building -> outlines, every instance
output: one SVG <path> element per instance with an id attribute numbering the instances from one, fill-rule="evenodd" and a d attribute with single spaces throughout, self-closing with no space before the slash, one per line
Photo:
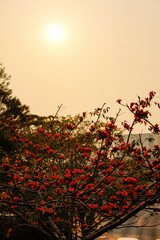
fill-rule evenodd
<path id="1" fill-rule="evenodd" d="M 153 149 L 154 145 L 160 145 L 160 136 L 159 134 L 147 133 L 142 133 L 140 134 L 131 134 L 129 142 L 130 144 L 133 143 L 137 142 L 137 145 L 138 143 L 140 148 L 141 146 L 140 139 L 141 137 L 141 141 L 144 147 L 148 148 Z M 127 141 L 128 135 L 129 134 L 125 134 L 126 135 L 123 135 L 125 143 Z"/>

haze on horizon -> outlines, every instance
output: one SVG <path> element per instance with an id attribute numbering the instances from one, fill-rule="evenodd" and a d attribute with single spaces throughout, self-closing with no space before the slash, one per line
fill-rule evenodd
<path id="1" fill-rule="evenodd" d="M 119 107 L 116 103 L 117 99 L 121 98 L 125 102 L 135 101 L 138 95 L 145 97 L 150 90 L 160 91 L 160 0 L 107 0 L 45 0 L 27 0 L 0 0 L 0 10 L 1 42 L 0 46 L 1 58 L 0 60 L 6 68 L 7 73 L 12 76 L 11 85 L 14 95 L 18 96 L 22 102 L 30 106 L 31 112 L 41 115 L 45 115 L 54 114 L 60 104 L 63 104 L 62 115 L 70 114 L 74 115 L 86 111 L 91 111 L 100 106 L 105 102 L 107 106 L 111 107 L 113 116 L 118 111 Z M 47 28 L 53 24 L 57 24 L 64 31 L 63 38 L 52 42 L 46 35 Z M 156 117 L 159 121 L 160 113 L 155 112 Z"/>

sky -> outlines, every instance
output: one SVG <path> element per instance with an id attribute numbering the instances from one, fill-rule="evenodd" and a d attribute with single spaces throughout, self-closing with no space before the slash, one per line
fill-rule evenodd
<path id="1" fill-rule="evenodd" d="M 86 111 L 93 111 L 96 107 L 101 107 L 104 103 L 111 108 L 111 115 L 115 116 L 119 108 L 115 101 L 120 98 L 125 104 L 136 100 L 138 96 L 146 97 L 150 90 L 160 91 L 160 0 L 44 0 L 0 0 L 0 27 L 1 31 L 0 44 L 0 60 L 5 67 L 8 74 L 12 76 L 11 85 L 14 94 L 25 104 L 30 106 L 31 112 L 41 115 L 50 115 L 55 114 L 59 105 L 63 104 L 61 111 L 61 115 L 73 115 Z M 61 27 L 64 35 L 62 39 L 55 41 L 51 40 L 47 34 L 47 30 L 49 26 L 56 25 Z M 159 121 L 160 115 L 159 110 L 154 110 L 154 120 Z M 127 118 L 128 114 L 126 109 L 122 109 L 122 118 Z M 160 98 L 157 96 L 157 102 Z"/>

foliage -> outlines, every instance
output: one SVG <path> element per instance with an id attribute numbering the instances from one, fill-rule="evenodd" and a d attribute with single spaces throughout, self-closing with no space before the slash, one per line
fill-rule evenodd
<path id="1" fill-rule="evenodd" d="M 21 104 L 20 100 L 16 97 L 12 97 L 12 91 L 9 87 L 10 81 L 10 76 L 8 76 L 6 72 L 4 67 L 0 63 L 0 122 L 5 122 L 5 125 L 4 123 L 0 125 L 0 154 L 1 158 L 5 153 L 6 152 L 10 152 L 14 150 L 16 146 L 14 145 L 16 144 L 11 143 L 9 139 L 10 139 L 11 135 L 10 136 L 10 131 L 8 131 L 8 127 L 6 122 L 5 121 L 7 118 L 8 120 L 12 118 L 12 121 L 21 121 L 21 124 L 25 119 L 25 118 L 29 112 L 29 110 L 28 106 Z"/>
<path id="2" fill-rule="evenodd" d="M 144 148 L 140 138 L 140 146 L 133 144 L 129 144 L 130 135 L 133 130 L 135 124 L 144 124 L 148 126 L 150 130 L 156 134 L 160 132 L 158 124 L 153 125 L 149 120 L 150 111 L 148 110 L 155 95 L 155 92 L 151 91 L 148 98 L 132 103 L 129 105 L 123 105 L 119 99 L 118 103 L 127 108 L 133 115 L 133 121 L 130 126 L 125 120 L 122 125 L 128 132 L 128 140 L 124 142 L 116 124 L 118 113 L 116 118 L 107 118 L 108 111 L 104 107 L 96 109 L 93 115 L 97 115 L 97 120 L 93 122 L 86 120 L 86 112 L 74 118 L 58 118 L 57 116 L 45 118 L 41 118 L 37 116 L 29 115 L 24 125 L 20 120 L 13 124 L 12 118 L 3 119 L 1 123 L 11 129 L 12 136 L 10 141 L 18 145 L 17 151 L 8 154 L 1 159 L 0 171 L 7 174 L 8 179 L 8 183 L 1 183 L 0 194 L 0 203 L 3 208 L 3 210 L 14 214 L 20 218 L 23 224 L 32 225 L 44 233 L 50 239 L 79 239 L 90 240 L 102 235 L 104 233 L 112 230 L 126 221 L 143 209 L 153 210 L 153 205 L 159 201 L 160 193 L 160 176 L 159 172 L 160 164 L 160 147 L 156 145 L 153 150 Z M 103 116 L 105 122 L 100 122 L 100 116 Z"/>
<path id="3" fill-rule="evenodd" d="M 21 119 L 27 114 L 29 110 L 28 106 L 24 105 L 22 105 L 20 101 L 17 97 L 13 97 L 12 95 L 12 91 L 9 87 L 10 82 L 10 78 L 5 71 L 5 68 L 0 63 L 0 105 L 1 103 L 0 110 L 0 116 L 11 117 L 12 117 L 15 119 L 19 118 Z"/>

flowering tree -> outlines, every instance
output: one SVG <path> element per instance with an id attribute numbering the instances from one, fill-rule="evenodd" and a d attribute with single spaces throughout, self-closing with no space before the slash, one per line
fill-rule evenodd
<path id="1" fill-rule="evenodd" d="M 96 109 L 93 115 L 98 116 L 95 122 L 86 121 L 86 112 L 74 119 L 58 119 L 57 116 L 43 120 L 40 124 L 35 123 L 35 118 L 28 116 L 26 123 L 27 128 L 19 122 L 13 122 L 12 118 L 5 119 L 1 120 L 1 124 L 13 134 L 10 141 L 15 143 L 19 147 L 11 153 L 1 158 L 0 171 L 7 174 L 7 182 L 1 183 L 0 192 L 0 197 L 1 211 L 13 213 L 21 219 L 21 224 L 26 224 L 32 226 L 45 234 L 48 239 L 65 239 L 69 240 L 76 239 L 92 240 L 106 232 L 109 232 L 125 222 L 143 209 L 150 211 L 157 210 L 152 206 L 159 201 L 160 193 L 160 147 L 156 145 L 153 150 L 145 148 L 140 138 L 141 147 L 129 143 L 130 136 L 135 124 L 146 124 L 152 133 L 159 134 L 160 130 L 158 124 L 152 124 L 149 120 L 150 113 L 149 109 L 156 93 L 151 91 L 148 97 L 143 100 L 139 98 L 137 102 L 134 102 L 128 105 L 123 105 L 120 99 L 116 101 L 133 113 L 133 122 L 129 125 L 125 120 L 121 126 L 128 131 L 128 140 L 124 142 L 116 124 L 118 113 L 115 119 L 106 117 L 107 111 L 104 107 Z M 100 116 L 103 116 L 103 124 L 100 120 Z"/>

